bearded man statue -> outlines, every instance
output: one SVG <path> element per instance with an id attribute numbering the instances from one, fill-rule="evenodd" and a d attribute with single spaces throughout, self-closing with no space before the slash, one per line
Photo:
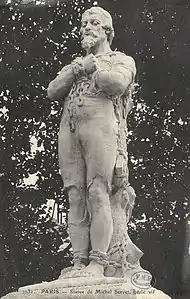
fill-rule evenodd
<path id="1" fill-rule="evenodd" d="M 86 53 L 85 57 L 79 57 L 63 68 L 58 75 L 49 85 L 47 92 L 50 99 L 55 100 L 64 99 L 64 110 L 61 121 L 59 136 L 59 163 L 64 185 L 68 192 L 70 206 L 68 218 L 68 227 L 73 250 L 73 257 L 74 267 L 62 271 L 61 278 L 84 276 L 96 277 L 109 276 L 122 276 L 129 267 L 138 267 L 142 253 L 132 242 L 127 233 L 127 226 L 134 203 L 135 193 L 128 180 L 127 136 L 126 117 L 132 106 L 131 96 L 136 70 L 134 59 L 118 51 L 112 51 L 110 46 L 114 37 L 114 32 L 111 15 L 101 7 L 93 7 L 83 12 L 80 31 L 82 39 L 81 44 Z"/>

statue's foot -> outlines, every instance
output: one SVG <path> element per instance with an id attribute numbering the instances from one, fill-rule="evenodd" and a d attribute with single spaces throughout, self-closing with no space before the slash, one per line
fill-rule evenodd
<path id="1" fill-rule="evenodd" d="M 86 266 L 82 263 L 77 263 L 77 264 L 71 267 L 69 267 L 61 271 L 61 274 L 59 278 L 67 279 L 70 278 L 78 277 L 78 273 L 79 275 L 82 269 L 83 270 Z"/>
<path id="2" fill-rule="evenodd" d="M 75 277 L 85 277 L 96 278 L 100 278 L 104 277 L 104 267 L 100 264 L 94 261 L 91 261 L 89 265 L 84 268 L 83 270 L 79 271 L 79 273 L 77 273 Z"/>

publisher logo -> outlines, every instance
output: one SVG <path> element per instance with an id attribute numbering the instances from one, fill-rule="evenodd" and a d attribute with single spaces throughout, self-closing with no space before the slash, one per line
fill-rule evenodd
<path id="1" fill-rule="evenodd" d="M 135 273 L 134 273 L 131 278 L 131 283 L 136 287 L 143 289 L 148 289 L 152 287 L 151 284 L 152 277 L 150 273 L 145 271 L 139 271 Z"/>

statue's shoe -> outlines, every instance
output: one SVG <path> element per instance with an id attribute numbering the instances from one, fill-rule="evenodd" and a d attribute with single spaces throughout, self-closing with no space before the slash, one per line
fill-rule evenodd
<path id="1" fill-rule="evenodd" d="M 83 277 L 96 278 L 100 278 L 104 277 L 103 271 L 103 267 L 97 264 L 91 264 L 91 263 L 83 269 L 78 272 L 74 274 L 74 277 Z"/>
<path id="2" fill-rule="evenodd" d="M 61 273 L 59 277 L 59 279 L 66 279 L 80 276 L 81 269 L 82 271 L 85 267 L 85 265 L 81 263 L 70 267 L 68 267 L 62 270 Z"/>
<path id="3" fill-rule="evenodd" d="M 65 279 L 83 277 L 96 278 L 100 278 L 104 277 L 103 270 L 101 266 L 99 265 L 90 264 L 87 266 L 86 266 L 83 264 L 79 264 L 79 265 L 71 267 L 69 267 L 61 271 L 60 279 Z"/>

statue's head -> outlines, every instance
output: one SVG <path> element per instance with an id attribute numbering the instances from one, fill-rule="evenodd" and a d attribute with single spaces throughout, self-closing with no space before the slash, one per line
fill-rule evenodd
<path id="1" fill-rule="evenodd" d="M 82 37 L 82 47 L 85 49 L 91 47 L 93 47 L 96 43 L 105 41 L 105 40 L 111 45 L 112 41 L 114 37 L 114 31 L 113 27 L 112 18 L 110 14 L 107 11 L 100 7 L 92 7 L 84 12 L 82 16 L 81 25 L 81 30 L 80 30 Z"/>

